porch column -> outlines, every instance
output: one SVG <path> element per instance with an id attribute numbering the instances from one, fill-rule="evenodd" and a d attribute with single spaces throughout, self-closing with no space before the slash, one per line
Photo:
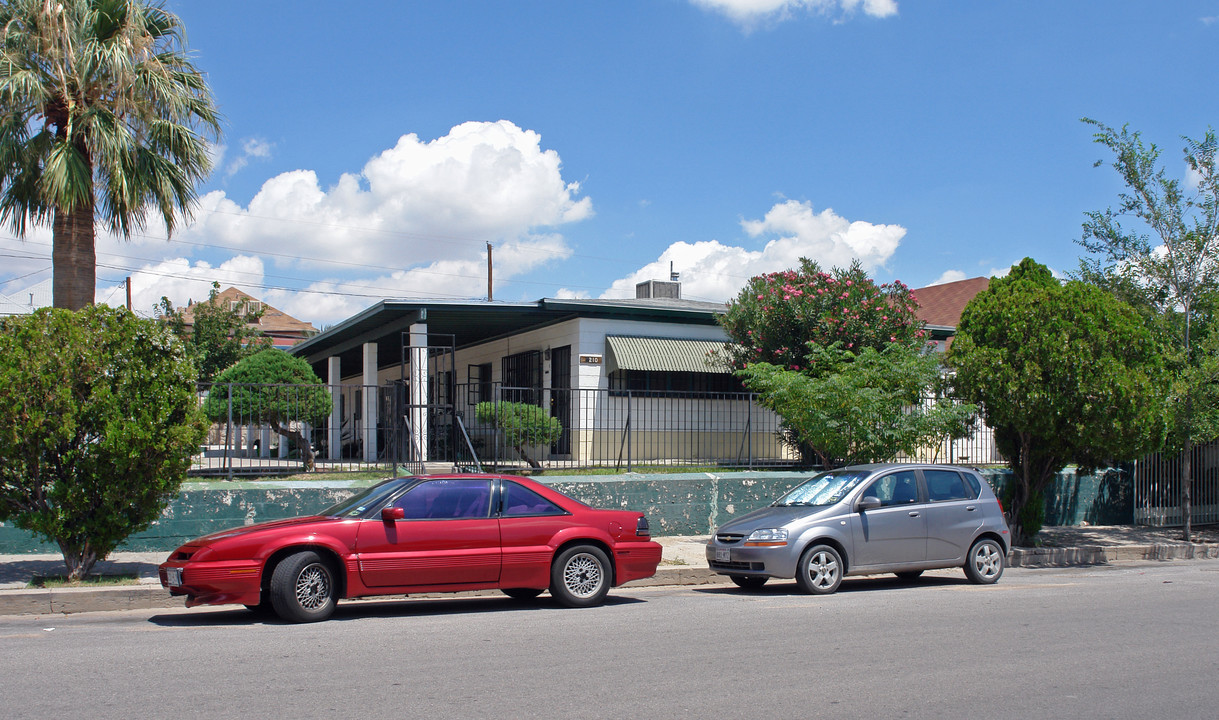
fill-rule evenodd
<path id="1" fill-rule="evenodd" d="M 365 462 L 373 463 L 377 460 L 378 396 L 378 367 L 377 352 L 378 348 L 376 343 L 363 343 L 363 413 L 364 425 L 363 429 L 364 457 Z"/>
<path id="2" fill-rule="evenodd" d="M 418 462 L 428 462 L 428 415 L 426 406 L 429 401 L 427 322 L 412 324 L 409 329 L 409 356 L 410 368 L 408 410 L 410 425 L 412 454 Z"/>
<path id="3" fill-rule="evenodd" d="M 332 356 L 327 359 L 328 369 L 328 376 L 327 380 L 332 399 L 332 407 L 328 422 L 328 457 L 332 460 L 340 460 L 342 447 L 341 428 L 342 421 L 341 412 L 341 365 L 339 356 Z"/>

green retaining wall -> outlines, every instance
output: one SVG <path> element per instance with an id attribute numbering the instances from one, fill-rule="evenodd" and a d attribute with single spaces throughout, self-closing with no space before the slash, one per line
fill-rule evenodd
<path id="1" fill-rule="evenodd" d="M 812 473 L 786 471 L 645 475 L 633 473 L 620 476 L 547 476 L 535 478 L 594 507 L 635 509 L 647 514 L 654 536 L 706 535 L 720 523 L 767 504 Z M 314 513 L 345 498 L 375 481 L 348 481 L 338 480 L 295 482 L 269 480 L 254 482 L 184 483 L 177 497 L 150 528 L 131 537 L 118 550 L 167 553 L 187 540 L 232 527 Z M 1130 524 L 1134 520 L 1131 483 L 1128 473 L 1114 470 L 1078 478 L 1073 471 L 1059 473 L 1053 493 L 1048 493 L 1045 525 Z M 57 553 L 59 548 L 7 523 L 0 523 L 0 554 Z M 1009 471 L 989 470 L 984 472 L 992 485 L 1000 489 L 1011 479 Z"/>

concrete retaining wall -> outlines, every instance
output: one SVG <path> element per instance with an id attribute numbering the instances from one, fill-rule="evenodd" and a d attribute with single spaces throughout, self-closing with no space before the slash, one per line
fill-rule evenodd
<path id="1" fill-rule="evenodd" d="M 813 473 L 788 471 L 602 476 L 545 476 L 538 479 L 594 507 L 635 509 L 646 513 L 655 536 L 706 535 L 720 523 L 766 504 Z M 152 527 L 131 537 L 119 550 L 139 552 L 170 551 L 191 538 L 237 526 L 314 513 L 343 499 L 373 482 L 333 480 L 297 482 L 269 481 L 185 483 L 179 494 Z M 1109 524 L 1131 524 L 1132 516 L 1128 477 L 1115 471 L 1079 478 L 1070 472 L 1061 474 L 1047 504 L 1046 525 Z M 58 548 L 6 523 L 0 523 L 0 554 L 33 553 L 59 553 Z M 987 471 L 991 484 L 1000 487 L 1009 479 L 1003 471 Z"/>

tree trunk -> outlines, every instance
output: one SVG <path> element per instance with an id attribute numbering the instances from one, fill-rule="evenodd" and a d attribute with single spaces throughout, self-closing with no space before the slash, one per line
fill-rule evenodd
<path id="1" fill-rule="evenodd" d="M 525 450 L 523 445 L 518 445 L 514 447 L 518 452 L 521 458 L 527 462 L 531 468 L 538 469 L 542 468 L 540 462 L 530 457 Z"/>
<path id="2" fill-rule="evenodd" d="M 305 472 L 313 471 L 316 467 L 315 462 L 315 455 L 310 444 L 299 430 L 282 427 L 276 420 L 271 420 L 269 424 L 276 433 L 289 438 L 294 441 L 301 452 Z"/>
<path id="3" fill-rule="evenodd" d="M 95 550 L 87 542 L 82 546 L 78 547 L 58 541 L 68 572 L 67 577 L 70 582 L 78 582 L 88 576 L 99 559 Z"/>
<path id="4" fill-rule="evenodd" d="M 69 212 L 56 208 L 53 221 L 53 307 L 76 311 L 94 303 L 96 288 L 96 264 L 94 210 L 91 196 L 90 201 Z"/>

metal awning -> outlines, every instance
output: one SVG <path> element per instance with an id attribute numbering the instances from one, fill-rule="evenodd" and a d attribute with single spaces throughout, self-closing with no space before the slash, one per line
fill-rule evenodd
<path id="1" fill-rule="evenodd" d="M 606 336 L 606 371 L 629 370 L 668 372 L 725 373 L 731 371 L 723 358 L 724 341 L 617 336 Z"/>

